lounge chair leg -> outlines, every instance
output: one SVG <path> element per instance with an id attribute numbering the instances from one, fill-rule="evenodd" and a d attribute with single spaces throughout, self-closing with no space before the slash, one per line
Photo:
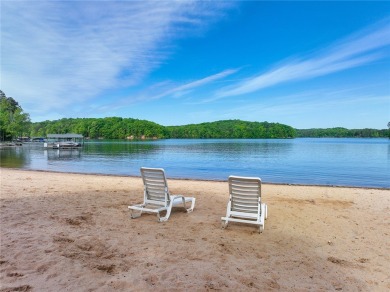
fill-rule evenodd
<path id="1" fill-rule="evenodd" d="M 222 221 L 222 229 L 223 229 L 227 228 L 228 224 L 228 220 L 224 220 L 226 221 Z"/>
<path id="2" fill-rule="evenodd" d="M 264 231 L 264 227 L 265 226 L 261 225 L 259 227 L 259 233 L 262 233 Z"/>
<path id="3" fill-rule="evenodd" d="M 158 212 L 156 213 L 157 215 L 158 222 L 160 222 L 161 218 L 160 217 L 160 213 Z"/>
<path id="4" fill-rule="evenodd" d="M 134 213 L 133 209 L 131 213 L 131 218 L 134 219 L 140 217 L 142 215 L 142 211 L 138 212 L 139 213 Z"/>
<path id="5" fill-rule="evenodd" d="M 192 197 L 191 203 L 191 207 L 189 209 L 185 209 L 187 210 L 187 213 L 189 213 L 193 211 L 195 206 L 195 200 L 197 199 L 193 198 Z M 184 201 L 184 205 L 185 207 L 185 203 Z"/>
<path id="6" fill-rule="evenodd" d="M 164 222 L 168 220 L 169 218 L 170 213 L 169 215 L 167 212 L 166 216 L 162 217 L 159 217 L 158 220 L 160 222 Z"/>
<path id="7" fill-rule="evenodd" d="M 160 216 L 158 212 L 159 222 L 163 222 L 168 220 L 170 216 L 173 204 L 173 201 L 171 201 L 166 211 L 166 215 L 165 216 L 160 218 Z"/>

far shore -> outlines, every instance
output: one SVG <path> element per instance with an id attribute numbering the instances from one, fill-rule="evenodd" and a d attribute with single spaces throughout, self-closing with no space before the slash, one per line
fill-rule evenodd
<path id="1" fill-rule="evenodd" d="M 221 217 L 225 215 L 228 196 L 227 181 L 172 179 L 167 172 L 170 193 L 196 197 L 196 205 L 193 213 L 186 213 L 177 207 L 167 222 L 158 223 L 155 215 L 146 214 L 132 220 L 127 206 L 142 202 L 143 188 L 141 177 L 55 172 L 0 168 L 1 181 L 0 198 L 1 207 L 0 220 L 1 236 L 0 251 L 0 291 L 209 291 L 213 290 L 232 291 L 319 291 L 390 291 L 389 265 L 390 261 L 390 189 L 272 184 L 266 183 L 262 186 L 263 201 L 268 204 L 269 216 L 262 235 L 251 225 L 232 224 L 225 230 L 221 229 Z"/>

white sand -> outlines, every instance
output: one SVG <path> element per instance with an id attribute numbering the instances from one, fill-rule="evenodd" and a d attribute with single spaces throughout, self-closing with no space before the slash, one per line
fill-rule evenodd
<path id="1" fill-rule="evenodd" d="M 216 182 L 177 180 L 168 179 L 171 193 L 197 197 L 197 203 L 193 213 L 186 213 L 177 208 L 166 223 L 157 223 L 157 216 L 145 214 L 136 219 L 130 219 L 128 205 L 142 202 L 143 191 L 141 178 L 72 174 L 14 170 L 1 168 L 1 222 L 0 291 L 206 291 L 210 290 L 237 291 L 252 290 L 311 291 L 390 291 L 390 190 L 371 189 L 274 185 L 263 185 L 263 201 L 268 204 L 269 215 L 264 233 L 259 234 L 254 226 L 231 223 L 226 230 L 221 229 L 220 217 L 225 215 L 228 196 L 228 182 Z"/>

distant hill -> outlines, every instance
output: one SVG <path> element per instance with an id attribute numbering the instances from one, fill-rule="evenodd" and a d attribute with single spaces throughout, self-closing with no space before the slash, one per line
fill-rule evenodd
<path id="1" fill-rule="evenodd" d="M 383 138 L 390 137 L 390 130 L 386 129 L 380 129 L 382 130 L 365 128 L 366 129 L 348 129 L 340 127 L 333 128 L 324 128 L 302 129 L 297 129 L 296 131 L 297 137 L 311 137 L 315 138 L 330 137 L 340 137 L 363 138 L 376 138 L 385 137 Z"/>
<path id="2" fill-rule="evenodd" d="M 258 122 L 253 122 L 238 120 L 225 120 L 213 122 L 175 126 L 163 126 L 150 121 L 129 118 L 113 117 L 105 118 L 86 118 L 64 119 L 32 123 L 30 137 L 46 137 L 47 134 L 77 133 L 92 139 L 157 139 L 180 138 L 196 138 L 200 139 L 215 138 L 224 138 L 235 139 L 244 138 L 248 139 L 271 138 L 319 137 L 389 137 L 389 130 L 385 129 L 381 130 L 373 129 L 347 129 L 343 128 L 315 129 L 295 129 L 290 126 L 278 123 Z"/>
<path id="3" fill-rule="evenodd" d="M 37 137 L 41 136 L 45 137 L 48 134 L 77 133 L 92 139 L 100 138 L 107 139 L 152 139 L 175 138 L 293 138 L 296 136 L 295 129 L 289 126 L 277 123 L 259 122 L 252 122 L 237 120 L 229 120 L 206 123 L 177 126 L 164 126 L 145 120 L 132 119 L 132 118 L 109 117 L 107 118 L 86 118 L 64 119 L 34 123 L 31 126 L 31 136 Z"/>
<path id="4" fill-rule="evenodd" d="M 105 118 L 74 118 L 64 119 L 34 123 L 31 126 L 31 136 L 40 137 L 44 137 L 49 134 L 77 133 L 89 138 L 94 139 L 102 138 L 103 139 L 139 139 L 148 137 L 149 138 L 164 138 L 167 136 L 167 132 L 164 127 L 156 123 L 145 120 L 141 120 L 129 118 L 111 117 Z"/>
<path id="5" fill-rule="evenodd" d="M 295 129 L 290 126 L 277 123 L 259 122 L 252 122 L 237 120 L 225 120 L 206 123 L 185 125 L 181 126 L 170 126 L 166 127 L 170 138 L 247 138 L 251 139 L 256 138 L 293 138 L 296 136 Z"/>

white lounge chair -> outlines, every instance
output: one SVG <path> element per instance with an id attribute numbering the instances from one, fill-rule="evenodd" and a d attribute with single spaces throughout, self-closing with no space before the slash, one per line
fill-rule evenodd
<path id="1" fill-rule="evenodd" d="M 227 212 L 226 217 L 222 217 L 222 227 L 226 228 L 229 222 L 236 222 L 254 224 L 259 226 L 259 232 L 261 233 L 264 229 L 265 219 L 267 219 L 267 205 L 261 202 L 261 179 L 254 177 L 248 177 L 230 176 L 228 180 L 230 197 L 227 207 Z"/>
<path id="2" fill-rule="evenodd" d="M 192 212 L 195 206 L 195 198 L 191 197 L 185 197 L 181 195 L 170 195 L 164 170 L 160 168 L 149 168 L 141 167 L 141 174 L 144 185 L 144 203 L 127 207 L 132 211 L 131 218 L 135 218 L 140 217 L 143 212 L 152 213 L 156 213 L 159 222 L 167 221 L 170 216 L 172 208 L 180 205 L 184 207 L 187 212 Z M 166 211 L 165 217 L 160 217 L 160 212 Z M 187 209 L 186 204 L 187 202 L 191 202 L 191 207 Z"/>

